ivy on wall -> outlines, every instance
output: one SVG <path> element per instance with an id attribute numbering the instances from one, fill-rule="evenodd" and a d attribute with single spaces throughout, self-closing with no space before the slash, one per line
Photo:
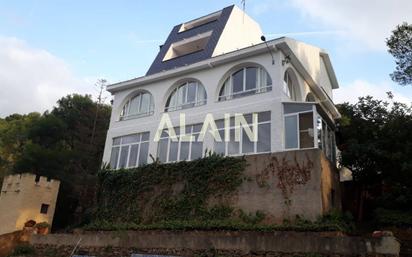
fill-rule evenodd
<path id="1" fill-rule="evenodd" d="M 122 223 L 129 222 L 140 224 L 152 224 L 161 222 L 185 220 L 222 220 L 228 218 L 232 215 L 233 209 L 217 202 L 214 206 L 208 206 L 208 200 L 213 197 L 215 199 L 225 199 L 235 192 L 244 179 L 243 172 L 246 166 L 245 158 L 223 157 L 215 154 L 211 154 L 204 158 L 188 162 L 184 161 L 175 163 L 163 164 L 156 162 L 138 168 L 123 170 L 102 170 L 99 174 L 99 195 L 94 220 L 99 221 Z"/>
<path id="2" fill-rule="evenodd" d="M 288 160 L 285 155 L 281 158 L 274 156 L 271 157 L 270 162 L 256 177 L 256 181 L 260 187 L 271 186 L 266 183 L 269 179 L 270 175 L 277 176 L 277 187 L 281 190 L 284 202 L 288 209 L 291 204 L 291 196 L 294 191 L 296 186 L 301 185 L 305 185 L 311 178 L 311 171 L 314 165 L 313 162 L 306 152 L 305 159 L 298 161 L 296 153 L 295 152 L 293 160 Z"/>

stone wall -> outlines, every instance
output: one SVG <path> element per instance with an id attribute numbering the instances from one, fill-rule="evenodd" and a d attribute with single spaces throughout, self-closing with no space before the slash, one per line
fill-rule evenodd
<path id="1" fill-rule="evenodd" d="M 22 230 L 26 222 L 32 220 L 37 223 L 46 222 L 52 224 L 60 182 L 56 180 L 50 180 L 45 177 L 39 177 L 37 180 L 35 175 L 26 173 L 24 174 L 11 175 L 4 178 L 0 196 L 0 219 L 1 223 L 0 230 L 0 235 L 20 230 Z M 42 204 L 47 204 L 48 208 L 47 213 L 41 213 L 41 208 Z"/>
<path id="2" fill-rule="evenodd" d="M 315 254 L 323 256 L 360 256 L 397 256 L 399 252 L 399 244 L 395 238 L 391 236 L 376 238 L 370 238 L 352 237 L 331 233 L 299 232 L 273 232 L 219 231 L 126 231 L 122 232 L 106 232 L 79 234 L 69 234 L 33 235 L 30 242 L 37 250 L 40 255 L 46 251 L 60 253 L 69 253 L 81 238 L 79 251 L 85 254 L 100 256 L 126 256 L 131 253 L 142 253 L 163 254 L 183 256 L 194 256 L 201 253 L 212 252 L 224 256 L 287 256 L 292 253 L 296 256 L 304 256 L 310 254 Z"/>

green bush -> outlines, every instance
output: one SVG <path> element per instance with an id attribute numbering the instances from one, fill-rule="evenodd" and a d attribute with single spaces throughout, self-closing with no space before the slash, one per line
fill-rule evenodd
<path id="1" fill-rule="evenodd" d="M 36 226 L 34 227 L 39 228 L 50 228 L 50 224 L 46 222 L 41 222 L 34 225 Z"/>

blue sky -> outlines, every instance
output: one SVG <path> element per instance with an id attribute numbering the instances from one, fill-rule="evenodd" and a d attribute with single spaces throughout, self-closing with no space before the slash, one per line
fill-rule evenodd
<path id="1" fill-rule="evenodd" d="M 241 1 L 210 0 L 206 1 L 128 1 L 124 0 L 118 1 L 6 1 L 0 0 L 0 96 L 0 117 L 16 112 L 25 113 L 32 111 L 43 111 L 53 106 L 56 100 L 67 93 L 74 92 L 96 94 L 93 85 L 97 78 L 105 78 L 111 83 L 144 75 L 158 51 L 158 47 L 166 38 L 173 26 L 220 9 L 231 4 L 241 5 Z M 387 53 L 384 41 L 396 24 L 406 21 L 412 24 L 412 1 L 401 0 L 385 1 L 364 1 L 292 0 L 288 1 L 268 0 L 246 0 L 246 12 L 260 24 L 265 34 L 272 38 L 285 35 L 326 49 L 330 54 L 341 88 L 335 92 L 335 102 L 355 101 L 358 96 L 370 94 L 383 98 L 386 91 L 392 90 L 398 100 L 408 102 L 412 101 L 412 87 L 402 87 L 390 81 L 389 75 L 395 67 L 392 57 Z"/>

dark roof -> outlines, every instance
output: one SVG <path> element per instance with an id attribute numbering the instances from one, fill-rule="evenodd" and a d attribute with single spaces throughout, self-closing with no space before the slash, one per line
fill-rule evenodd
<path id="1" fill-rule="evenodd" d="M 179 31 L 182 24 L 176 25 L 172 30 L 168 37 L 146 74 L 146 76 L 154 74 L 163 71 L 191 64 L 211 58 L 214 50 L 222 33 L 224 28 L 235 5 L 232 5 L 223 9 L 220 16 L 215 20 L 205 24 L 180 32 Z M 168 50 L 172 44 L 181 41 L 182 39 L 189 38 L 208 31 L 212 31 L 210 38 L 204 49 L 199 51 L 168 60 L 164 61 L 163 60 Z"/>

